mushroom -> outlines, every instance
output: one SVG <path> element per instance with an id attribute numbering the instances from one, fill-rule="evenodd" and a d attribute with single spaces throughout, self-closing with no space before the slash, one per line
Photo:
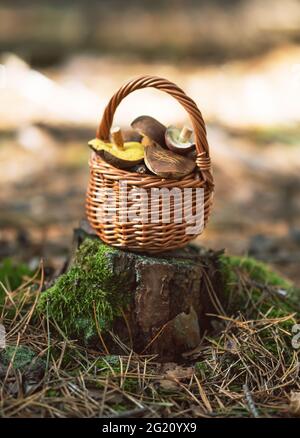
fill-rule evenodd
<path id="1" fill-rule="evenodd" d="M 144 175 L 148 173 L 148 174 L 150 173 L 147 167 L 143 164 L 139 164 L 135 166 L 130 169 L 130 171 L 141 174 L 142 175 Z"/>
<path id="2" fill-rule="evenodd" d="M 166 127 L 158 121 L 150 116 L 145 115 L 137 117 L 131 124 L 131 127 L 143 136 L 148 137 L 156 143 L 163 147 L 166 147 L 165 138 Z"/>
<path id="3" fill-rule="evenodd" d="M 173 151 L 179 154 L 185 154 L 194 150 L 195 148 L 195 144 L 192 138 L 193 131 L 189 127 L 184 126 L 181 131 L 178 127 L 171 126 L 166 129 L 165 135 L 165 141 L 168 148 Z"/>
<path id="4" fill-rule="evenodd" d="M 195 161 L 188 158 L 165 149 L 155 142 L 147 137 L 144 137 L 142 142 L 144 146 L 144 160 L 146 165 L 151 172 L 163 178 L 179 179 L 189 174 L 194 170 L 195 166 Z"/>
<path id="5" fill-rule="evenodd" d="M 106 161 L 117 168 L 126 169 L 143 162 L 144 156 L 144 149 L 143 145 L 139 142 L 133 141 L 128 142 L 124 142 L 122 133 L 120 128 L 116 126 L 111 132 L 112 143 L 109 143 L 97 138 L 92 140 L 88 143 L 90 147 Z"/>
<path id="6" fill-rule="evenodd" d="M 136 130 L 130 129 L 125 129 L 121 131 L 123 136 L 124 142 L 141 142 L 142 138 L 142 135 L 135 131 Z"/>

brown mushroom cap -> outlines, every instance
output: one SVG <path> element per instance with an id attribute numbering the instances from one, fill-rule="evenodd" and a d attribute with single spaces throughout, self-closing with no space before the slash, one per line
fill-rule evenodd
<path id="1" fill-rule="evenodd" d="M 148 143 L 144 142 L 144 160 L 146 165 L 151 172 L 163 178 L 178 179 L 182 178 L 187 175 L 194 171 L 195 165 L 196 165 L 194 161 L 181 155 L 175 153 L 169 150 L 163 148 L 158 144 L 148 139 Z"/>
<path id="2" fill-rule="evenodd" d="M 165 141 L 168 148 L 173 151 L 179 154 L 183 155 L 194 150 L 195 148 L 195 144 L 192 135 L 193 131 L 186 127 L 185 126 L 182 130 L 174 126 L 171 126 L 166 129 L 165 136 Z"/>
<path id="3" fill-rule="evenodd" d="M 166 127 L 154 118 L 150 116 L 144 115 L 137 118 L 131 123 L 131 127 L 135 130 L 140 134 L 149 138 L 161 146 L 166 147 L 165 139 L 165 135 Z"/>

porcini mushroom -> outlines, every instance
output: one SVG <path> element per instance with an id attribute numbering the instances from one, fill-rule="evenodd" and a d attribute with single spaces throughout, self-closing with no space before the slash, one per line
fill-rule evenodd
<path id="1" fill-rule="evenodd" d="M 144 150 L 144 160 L 146 165 L 151 172 L 163 178 L 179 179 L 189 174 L 194 170 L 195 166 L 195 162 L 188 158 L 184 157 L 169 150 L 163 148 L 158 144 L 152 140 L 145 136 L 143 140 Z"/>
<path id="2" fill-rule="evenodd" d="M 144 149 L 143 145 L 139 142 L 133 141 L 128 142 L 124 142 L 122 134 L 120 128 L 116 127 L 111 130 L 111 135 L 112 143 L 106 142 L 102 140 L 97 138 L 92 140 L 88 143 L 90 147 L 106 161 L 114 166 L 118 168 L 125 169 L 129 168 L 142 162 L 144 158 Z"/>
<path id="3" fill-rule="evenodd" d="M 193 131 L 189 128 L 185 126 L 181 130 L 175 126 L 171 126 L 166 129 L 165 136 L 165 141 L 168 148 L 173 151 L 179 154 L 186 154 L 191 151 L 195 149 L 195 144 L 192 138 Z"/>
<path id="4" fill-rule="evenodd" d="M 165 138 L 166 127 L 154 118 L 150 116 L 145 115 L 137 117 L 131 124 L 131 127 L 143 136 L 148 137 L 156 143 L 163 147 L 166 147 Z"/>
<path id="5" fill-rule="evenodd" d="M 136 131 L 132 129 L 125 129 L 121 131 L 123 136 L 124 142 L 141 142 L 143 136 Z"/>

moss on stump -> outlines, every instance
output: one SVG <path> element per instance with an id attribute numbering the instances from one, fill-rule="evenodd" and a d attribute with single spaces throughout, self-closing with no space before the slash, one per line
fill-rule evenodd
<path id="1" fill-rule="evenodd" d="M 296 304 L 295 296 L 299 296 L 290 283 L 269 269 L 266 265 L 249 258 L 230 257 L 220 253 L 189 246 L 185 249 L 158 256 L 147 256 L 119 250 L 106 245 L 97 239 L 86 237 L 77 250 L 69 270 L 59 278 L 53 286 L 41 294 L 37 310 L 47 316 L 58 325 L 68 337 L 78 339 L 86 343 L 96 342 L 110 330 L 114 331 L 124 342 L 138 352 L 155 353 L 165 360 L 172 360 L 185 351 L 190 350 L 199 344 L 201 332 L 210 328 L 211 318 L 206 314 L 219 313 L 223 308 L 228 315 L 245 308 L 248 312 L 248 316 L 254 318 L 258 308 L 256 304 L 263 302 L 269 308 L 273 305 L 279 316 L 283 308 L 292 310 Z M 249 305 L 249 293 L 251 297 L 252 309 Z"/>
<path id="2" fill-rule="evenodd" d="M 111 328 L 115 319 L 121 315 L 122 309 L 130 302 L 130 287 L 132 283 L 133 272 L 121 270 L 121 266 L 115 270 L 114 260 L 119 251 L 94 239 L 86 239 L 77 251 L 72 265 L 68 272 L 59 277 L 55 284 L 41 295 L 38 305 L 38 310 L 48 314 L 51 319 L 55 320 L 63 331 L 69 336 L 80 336 L 87 342 L 96 336 L 98 329 L 105 331 Z"/>

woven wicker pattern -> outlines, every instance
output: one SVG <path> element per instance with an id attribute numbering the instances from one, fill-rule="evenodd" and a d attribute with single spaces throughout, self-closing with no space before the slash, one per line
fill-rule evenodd
<path id="1" fill-rule="evenodd" d="M 151 221 L 147 223 L 122 221 L 118 220 L 103 222 L 99 218 L 99 214 L 102 210 L 105 200 L 105 194 L 107 190 L 114 191 L 116 211 L 121 214 L 122 207 L 121 186 L 122 181 L 126 181 L 127 191 L 133 188 L 144 188 L 151 199 L 151 188 L 204 188 L 204 225 L 206 225 L 211 208 L 213 189 L 213 178 L 211 172 L 211 165 L 205 125 L 201 114 L 194 101 L 187 96 L 179 87 L 165 79 L 152 76 L 143 76 L 133 80 L 122 86 L 109 102 L 104 112 L 103 117 L 97 132 L 97 138 L 108 141 L 115 111 L 122 100 L 130 93 L 141 88 L 152 87 L 163 91 L 174 97 L 185 109 L 189 114 L 194 131 L 197 154 L 196 164 L 198 169 L 181 180 L 163 179 L 154 175 L 143 175 L 116 168 L 107 163 L 93 152 L 89 163 L 90 169 L 90 177 L 86 200 L 86 208 L 87 216 L 91 225 L 103 241 L 111 245 L 128 249 L 152 252 L 160 252 L 181 247 L 197 236 L 193 234 L 186 234 L 188 223 L 175 223 L 176 209 L 183 207 L 177 204 L 171 198 L 170 209 L 170 223 L 163 223 L 162 218 L 163 211 L 161 203 L 157 204 L 157 214 L 160 219 L 156 224 Z M 134 204 L 141 213 L 149 209 L 149 205 L 141 204 L 137 207 L 137 201 L 128 203 L 127 207 L 132 209 Z M 192 215 L 196 214 L 196 195 L 193 190 L 192 203 Z"/>

